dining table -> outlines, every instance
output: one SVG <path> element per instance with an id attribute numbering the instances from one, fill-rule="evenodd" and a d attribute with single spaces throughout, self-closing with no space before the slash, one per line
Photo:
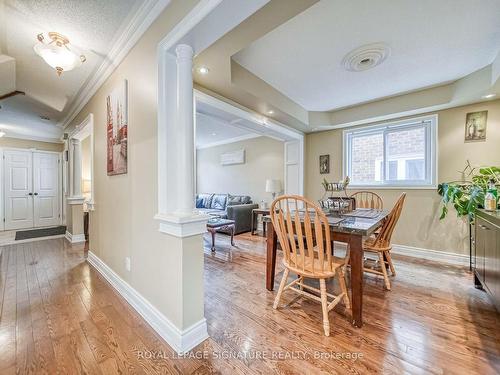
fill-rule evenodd
<path id="1" fill-rule="evenodd" d="M 337 242 L 346 243 L 350 250 L 350 276 L 352 324 L 356 327 L 362 327 L 363 323 L 362 315 L 363 301 L 363 264 L 364 260 L 363 239 L 374 234 L 383 223 L 389 212 L 384 210 L 362 209 L 358 209 L 344 214 L 333 214 L 327 215 L 332 240 Z M 266 277 L 266 288 L 271 292 L 274 288 L 274 284 L 278 243 L 277 236 L 271 221 L 271 217 L 268 215 L 262 219 L 267 227 Z"/>

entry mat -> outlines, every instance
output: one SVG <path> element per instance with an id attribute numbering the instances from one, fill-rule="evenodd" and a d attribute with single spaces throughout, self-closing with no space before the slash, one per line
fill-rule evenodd
<path id="1" fill-rule="evenodd" d="M 17 231 L 15 236 L 15 240 L 22 240 L 34 238 L 52 236 L 64 234 L 66 233 L 66 226 L 59 226 L 55 227 L 45 228 L 29 230 Z"/>

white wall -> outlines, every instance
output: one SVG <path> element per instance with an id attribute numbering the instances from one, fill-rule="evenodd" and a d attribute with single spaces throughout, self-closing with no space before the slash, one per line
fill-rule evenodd
<path id="1" fill-rule="evenodd" d="M 265 192 L 265 181 L 270 178 L 279 179 L 283 182 L 284 174 L 284 143 L 267 137 L 259 137 L 243 141 L 197 150 L 197 193 L 229 193 L 235 195 L 250 195 L 255 204 L 263 200 L 271 203 L 271 194 Z M 235 151 L 245 148 L 246 157 L 245 164 L 222 166 L 220 162 L 220 155 L 225 152 Z"/>

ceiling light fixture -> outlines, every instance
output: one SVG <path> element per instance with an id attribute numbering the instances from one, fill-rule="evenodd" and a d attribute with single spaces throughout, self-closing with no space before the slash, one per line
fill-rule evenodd
<path id="1" fill-rule="evenodd" d="M 203 75 L 205 75 L 209 73 L 209 68 L 208 68 L 204 66 L 198 68 L 198 72 Z"/>
<path id="2" fill-rule="evenodd" d="M 6 135 L 6 133 L 2 131 L 0 131 L 0 138 Z"/>
<path id="3" fill-rule="evenodd" d="M 269 110 L 268 109 L 267 114 L 272 115 L 274 114 L 274 111 L 273 110 Z"/>
<path id="4" fill-rule="evenodd" d="M 488 99 L 492 98 L 496 96 L 496 94 L 492 94 L 494 93 L 490 94 L 489 94 L 482 96 L 483 97 L 481 98 Z"/>
<path id="5" fill-rule="evenodd" d="M 46 38 L 43 33 L 37 35 L 38 42 L 34 47 L 34 51 L 41 57 L 42 57 L 47 64 L 54 68 L 59 76 L 64 72 L 72 70 L 86 61 L 86 57 L 80 53 L 72 46 L 70 47 L 70 43 L 68 38 L 56 32 L 49 32 L 47 35 L 50 42 L 46 43 Z"/>
<path id="6" fill-rule="evenodd" d="M 210 135 L 215 136 L 217 135 L 217 133 L 213 133 Z"/>

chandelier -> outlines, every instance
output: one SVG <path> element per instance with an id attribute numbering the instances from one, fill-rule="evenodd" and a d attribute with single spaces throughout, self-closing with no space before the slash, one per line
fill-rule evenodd
<path id="1" fill-rule="evenodd" d="M 80 53 L 72 45 L 70 49 L 69 39 L 66 37 L 56 32 L 49 32 L 47 36 L 50 41 L 47 44 L 46 39 L 43 33 L 37 34 L 38 43 L 34 46 L 34 50 L 39 56 L 43 58 L 46 63 L 56 70 L 56 72 L 59 76 L 64 72 L 70 71 L 79 66 L 86 61 L 86 57 Z"/>

